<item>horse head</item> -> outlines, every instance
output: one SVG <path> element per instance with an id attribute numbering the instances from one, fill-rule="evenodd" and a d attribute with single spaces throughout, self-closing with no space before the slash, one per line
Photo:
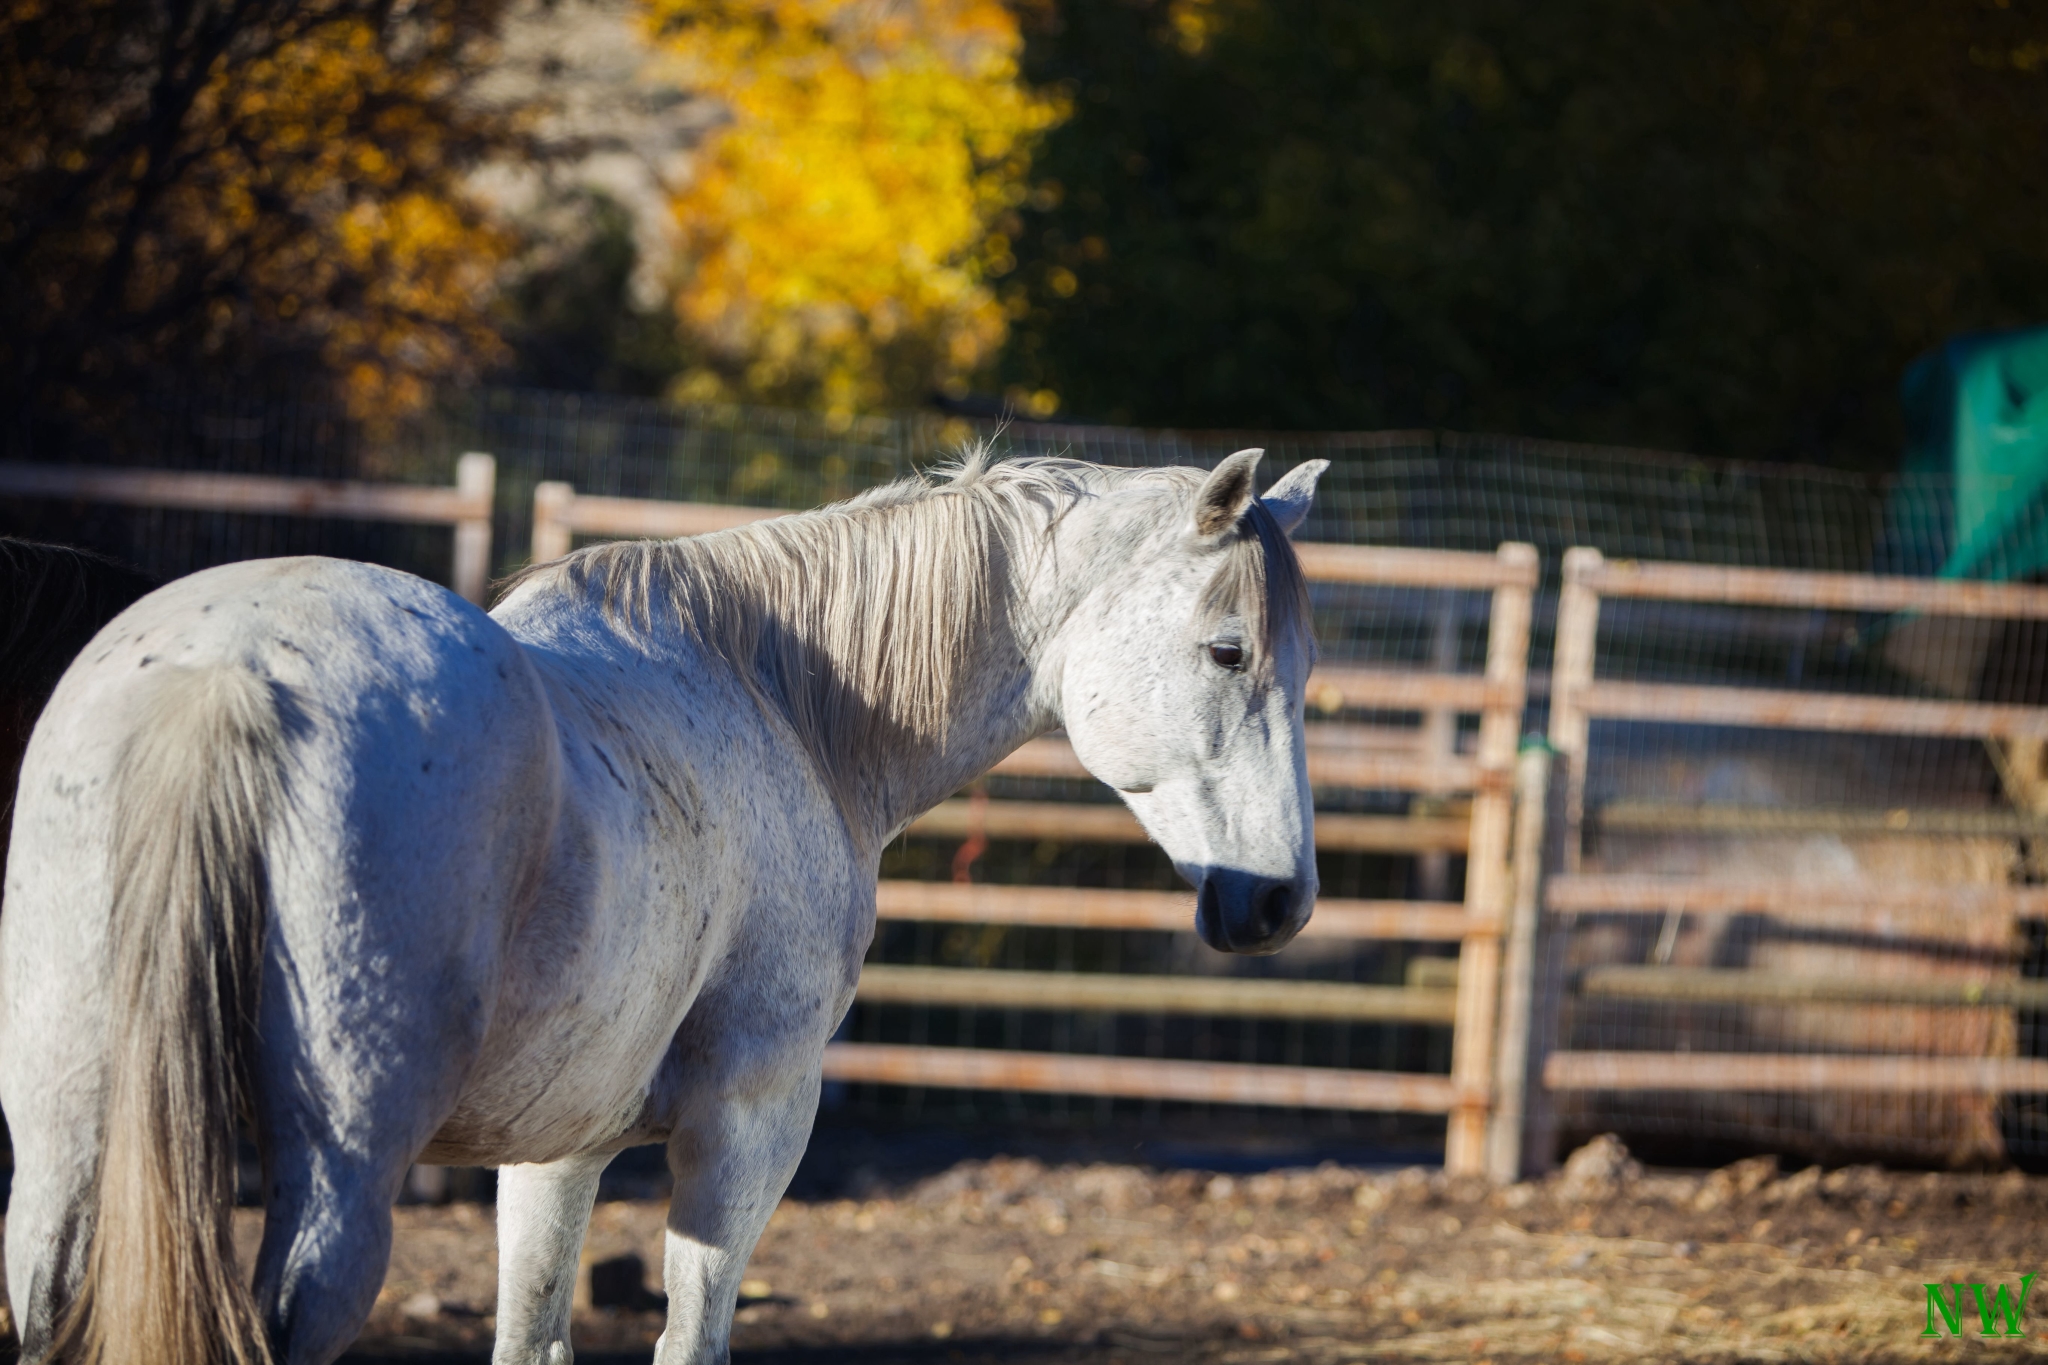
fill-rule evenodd
<path id="1" fill-rule="evenodd" d="M 1196 928 L 1210 947 L 1233 953 L 1277 952 L 1308 922 L 1317 890 L 1312 804 L 1304 750 L 1303 699 L 1315 652 L 1305 581 L 1288 538 L 1305 520 L 1325 460 L 1305 462 L 1258 498 L 1253 484 L 1259 449 L 1230 455 L 1187 496 L 1192 481 L 1175 484 L 1176 498 L 1103 498 L 1092 534 L 1111 551 L 1094 559 L 1113 564 L 1068 620 L 1058 664 L 1062 719 L 1081 763 L 1118 792 L 1197 892 Z"/>

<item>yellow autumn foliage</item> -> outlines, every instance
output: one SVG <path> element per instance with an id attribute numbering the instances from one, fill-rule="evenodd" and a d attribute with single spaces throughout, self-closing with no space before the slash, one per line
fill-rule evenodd
<path id="1" fill-rule="evenodd" d="M 1025 197 L 1033 142 L 1065 113 L 1058 97 L 1029 89 L 1019 77 L 1016 16 L 996 0 L 646 0 L 650 34 L 685 85 L 718 100 L 728 117 L 703 146 L 696 175 L 673 200 L 687 260 L 675 300 L 678 315 L 700 358 L 677 383 L 686 399 L 740 398 L 805 403 L 838 414 L 922 401 L 935 391 L 960 392 L 1005 339 L 1006 315 L 989 282 L 1014 267 L 1005 220 Z"/>
<path id="2" fill-rule="evenodd" d="M 140 372 L 274 370 L 291 377 L 317 357 L 360 415 L 392 415 L 421 405 L 436 382 L 478 373 L 502 351 L 489 309 L 509 243 L 469 202 L 462 178 L 484 149 L 501 144 L 506 132 L 459 98 L 480 42 L 495 26 L 501 0 L 425 0 L 395 9 L 376 0 L 262 0 L 205 13 L 204 22 L 152 35 L 156 11 L 124 0 L 82 0 L 66 7 L 25 0 L 0 15 L 0 81 L 17 92 L 15 132 L 0 159 L 0 284 L 15 306 L 16 335 L 0 340 L 0 368 L 19 374 L 24 362 L 74 389 L 72 402 Z"/>
<path id="3" fill-rule="evenodd" d="M 463 194 L 448 152 L 463 130 L 432 117 L 453 74 L 444 68 L 399 68 L 388 61 L 372 24 L 355 19 L 324 28 L 218 79 L 203 98 L 219 107 L 212 121 L 239 132 L 270 153 L 225 161 L 210 202 L 193 202 L 196 226 L 228 209 L 237 224 L 252 224 L 260 215 L 254 200 L 266 192 L 294 203 L 336 202 L 336 212 L 312 215 L 308 230 L 253 259 L 245 282 L 317 334 L 323 361 L 343 379 L 351 406 L 363 414 L 410 411 L 423 403 L 434 380 L 474 373 L 502 353 L 487 313 L 509 240 L 479 215 Z M 351 117 L 367 105 L 382 112 L 352 127 Z"/>

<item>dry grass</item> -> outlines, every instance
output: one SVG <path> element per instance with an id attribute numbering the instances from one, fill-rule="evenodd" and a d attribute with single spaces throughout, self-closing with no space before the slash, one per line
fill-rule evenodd
<path id="1" fill-rule="evenodd" d="M 1927 1281 L 2016 1281 L 2048 1260 L 2048 1181 L 2015 1176 L 1892 1174 L 1865 1167 L 1779 1176 L 1761 1161 L 1706 1175 L 1646 1175 L 1616 1158 L 1567 1178 L 1502 1190 L 1449 1182 L 1425 1170 L 1372 1174 L 1332 1167 L 1235 1179 L 1102 1166 L 1049 1169 L 1028 1161 L 973 1162 L 883 1199 L 783 1205 L 755 1257 L 734 1343 L 740 1361 L 1350 1362 L 1355 1361 L 1942 1361 L 2048 1352 L 2048 1327 L 2021 1340 L 1982 1341 L 1972 1310 L 1963 1340 L 1923 1340 Z M 436 1345 L 455 1359 L 488 1349 L 492 1262 L 487 1209 L 403 1209 L 393 1271 L 362 1349 L 366 1358 Z M 580 1358 L 643 1359 L 660 1327 L 657 1312 L 582 1308 L 578 1318 Z M 591 1234 L 590 1259 L 658 1255 L 662 1209 L 652 1202 L 601 1205 Z"/>

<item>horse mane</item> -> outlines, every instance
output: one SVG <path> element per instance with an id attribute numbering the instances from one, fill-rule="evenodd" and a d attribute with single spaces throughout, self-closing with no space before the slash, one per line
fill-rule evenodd
<path id="1" fill-rule="evenodd" d="M 598 603 L 617 628 L 640 632 L 670 621 L 731 666 L 785 717 L 826 774 L 845 775 L 849 758 L 906 737 L 943 746 L 956 692 L 982 650 L 1016 648 L 1026 624 L 1003 619 L 1011 562 L 1080 501 L 1131 485 L 1152 485 L 1160 491 L 1163 515 L 1186 519 L 1205 474 L 1189 468 L 1120 468 L 1055 457 L 997 460 L 982 446 L 949 465 L 877 487 L 845 502 L 718 533 L 668 541 L 622 541 L 589 547 L 519 574 L 510 586 L 541 576 L 579 598 Z M 1203 628 L 1233 615 L 1244 623 L 1258 681 L 1269 681 L 1279 641 L 1308 627 L 1308 591 L 1292 546 L 1270 512 L 1254 498 L 1200 600 Z"/>

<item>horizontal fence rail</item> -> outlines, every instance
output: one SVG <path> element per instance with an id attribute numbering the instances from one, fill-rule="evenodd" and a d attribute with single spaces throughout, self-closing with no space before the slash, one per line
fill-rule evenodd
<path id="1" fill-rule="evenodd" d="M 481 605 L 486 599 L 491 560 L 491 524 L 497 464 L 491 455 L 472 452 L 459 457 L 454 487 L 316 480 L 249 475 L 0 462 L 0 495 L 188 510 L 447 525 L 456 531 L 451 586 L 462 597 Z"/>
<path id="2" fill-rule="evenodd" d="M 1571 704 L 1580 717 L 1751 727 L 1958 737 L 2048 737 L 2048 709 L 2010 705 L 1676 684 L 1594 681 L 1574 691 Z"/>
<path id="3" fill-rule="evenodd" d="M 2048 838 L 2048 816 L 2014 809 L 1962 809 L 1903 806 L 1890 808 L 1814 807 L 1800 809 L 1715 803 L 1622 800 L 1608 801 L 1598 813 L 1598 825 L 1605 830 L 1621 832 L 1678 831 L 1733 834 L 1796 833 L 1857 834 L 1921 834 L 1942 836 L 2031 837 Z"/>
<path id="4" fill-rule="evenodd" d="M 1747 914 L 1795 917 L 1823 923 L 1840 914 L 1941 910 L 1961 916 L 1997 915 L 2033 918 L 2048 916 L 2048 887 L 1823 881 L 1809 879 L 1761 880 L 1723 880 L 1675 876 L 1578 874 L 1553 878 L 1546 889 L 1547 908 L 1564 912 Z"/>
<path id="5" fill-rule="evenodd" d="M 1411 1073 L 1358 1071 L 1333 1068 L 1205 1062 L 885 1044 L 835 1043 L 827 1049 L 823 1067 L 826 1079 L 911 1086 L 1103 1095 L 1190 1102 L 1394 1112 L 1447 1113 L 1467 1105 L 1484 1103 L 1484 1096 L 1465 1096 L 1449 1077 Z"/>
<path id="6" fill-rule="evenodd" d="M 575 534 L 622 538 L 671 538 L 712 533 L 788 514 L 779 510 L 714 504 L 672 502 L 579 494 L 571 484 L 549 480 L 535 486 L 531 556 L 537 564 L 569 553 Z"/>
<path id="7" fill-rule="evenodd" d="M 567 482 L 549 481 L 535 486 L 532 557 L 538 563 L 568 554 L 575 536 L 667 538 L 706 534 L 790 514 L 780 509 L 583 495 Z M 1508 587 L 1535 589 L 1540 569 L 1534 555 L 1501 557 L 1465 552 L 1301 542 L 1295 546 L 1306 576 L 1315 581 L 1391 587 L 1480 590 Z"/>
<path id="8" fill-rule="evenodd" d="M 1577 993 L 1586 996 L 1679 1002 L 1750 1004 L 1883 1004 L 1957 1008 L 2048 1009 L 2048 982 L 1999 980 L 1977 981 L 1828 978 L 1802 974 L 1734 969 L 1705 969 L 1618 965 L 1587 968 L 1577 976 Z"/>
<path id="9" fill-rule="evenodd" d="M 1147 838 L 1135 817 L 1122 805 L 1086 805 L 1074 802 L 987 801 L 978 811 L 971 802 L 956 799 L 941 804 L 912 823 L 909 833 L 962 839 L 978 832 L 988 838 L 1061 840 L 1082 842 L 1135 843 Z M 1316 817 L 1316 839 L 1318 848 L 1355 852 L 1465 852 L 1469 844 L 1469 817 L 1459 816 L 1376 816 L 1323 813 Z"/>
<path id="10" fill-rule="evenodd" d="M 1552 1054 L 1544 1069 L 1545 1084 L 1557 1090 L 1718 1091 L 1751 1092 L 1790 1091 L 1855 1091 L 1905 1093 L 1982 1092 L 2048 1092 L 2048 1059 L 1967 1057 L 1601 1052 Z"/>
<path id="11" fill-rule="evenodd" d="M 1195 908 L 1191 893 L 1154 891 L 885 880 L 878 885 L 877 909 L 880 919 L 1041 927 L 1184 931 L 1193 927 Z M 1475 914 L 1459 903 L 1397 900 L 1370 901 L 1321 898 L 1301 935 L 1308 939 L 1381 939 L 1456 942 L 1499 933 L 1498 920 Z"/>
<path id="12" fill-rule="evenodd" d="M 901 966 L 870 964 L 862 970 L 858 998 L 882 1002 L 1133 1013 L 1194 1013 L 1295 1019 L 1374 1020 L 1451 1024 L 1455 1017 L 1455 990 L 1310 981 Z"/>
<path id="13" fill-rule="evenodd" d="M 1341 983 L 869 965 L 857 997 L 865 1002 L 1070 1011 L 1451 1024 L 1452 1076 L 1444 1078 L 1163 1060 L 843 1043 L 827 1050 L 827 1076 L 914 1086 L 1035 1090 L 1218 1102 L 1447 1112 L 1447 1164 L 1455 1171 L 1479 1170 L 1489 1116 L 1499 932 L 1507 888 L 1512 767 L 1524 703 L 1531 600 L 1541 570 L 1533 548 L 1509 543 L 1494 555 L 1302 542 L 1296 550 L 1311 582 L 1492 594 L 1484 672 L 1460 673 L 1449 658 L 1432 668 L 1394 669 L 1325 662 L 1313 671 L 1307 693 L 1318 710 L 1422 713 L 1424 728 L 1324 721 L 1307 726 L 1307 766 L 1312 787 L 1468 797 L 1461 807 L 1398 817 L 1328 812 L 1317 817 L 1317 845 L 1327 851 L 1467 856 L 1464 902 L 1320 900 L 1306 937 L 1456 942 L 1469 969 L 1442 985 L 1365 986 Z M 884 881 L 878 889 L 878 916 L 887 921 L 1187 932 L 1195 909 L 1187 893 Z M 577 536 L 688 536 L 729 530 L 784 513 L 768 509 L 588 497 L 556 481 L 534 491 L 532 557 L 540 562 L 569 552 Z M 942 838 L 1137 843 L 1145 833 L 1125 807 L 1066 801 L 955 800 L 921 816 L 909 832 Z M 1055 736 L 1030 741 L 991 769 L 1005 777 L 1089 779 L 1067 741 Z M 1460 753 L 1454 718 L 1478 713 L 1477 746 Z"/>
<path id="14" fill-rule="evenodd" d="M 1767 607 L 1816 608 L 1885 613 L 1907 611 L 1957 617 L 2048 618 L 2048 587 L 2008 583 L 1747 568 L 1595 558 L 1596 552 L 1575 552 L 1570 581 L 1600 597 L 1620 597 Z"/>
<path id="15" fill-rule="evenodd" d="M 1507 788 L 1508 777 L 1468 756 L 1376 753 L 1320 743 L 1316 732 L 1338 730 L 1334 725 L 1310 726 L 1307 760 L 1311 785 L 1318 788 L 1411 792 L 1440 795 Z M 1001 775 L 1085 779 L 1091 777 L 1063 738 L 1039 738 L 1026 743 L 990 770 Z"/>
<path id="16" fill-rule="evenodd" d="M 1353 727 L 1330 724 L 1307 725 L 1307 761 L 1311 785 L 1318 788 L 1398 791 L 1442 795 L 1505 787 L 1508 778 L 1496 770 L 1482 767 L 1474 757 L 1375 752 L 1343 742 Z M 993 773 L 1012 776 L 1088 779 L 1092 778 L 1063 738 L 1039 738 L 1027 742 L 992 768 Z"/>
<path id="17" fill-rule="evenodd" d="M 1529 554 L 1488 555 L 1459 551 L 1348 545 L 1303 541 L 1295 546 L 1306 575 L 1314 581 L 1388 587 L 1488 591 L 1499 588 L 1536 588 L 1541 568 L 1531 546 Z"/>

